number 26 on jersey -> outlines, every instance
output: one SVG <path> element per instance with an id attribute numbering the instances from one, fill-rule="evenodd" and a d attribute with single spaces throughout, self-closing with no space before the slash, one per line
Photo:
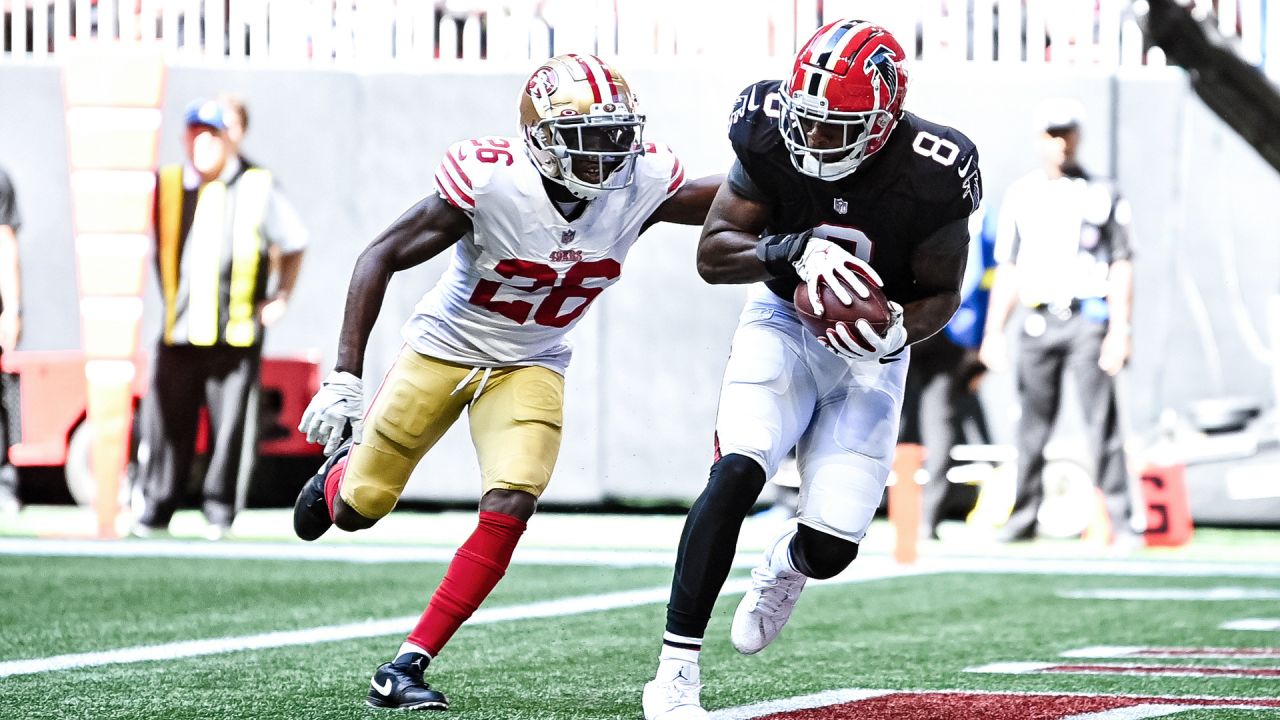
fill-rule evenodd
<path id="1" fill-rule="evenodd" d="M 517 259 L 506 259 L 496 264 L 494 271 L 513 282 L 506 283 L 490 280 L 480 280 L 468 301 L 521 325 L 531 321 L 542 326 L 562 328 L 572 324 L 604 289 L 604 287 L 586 287 L 585 282 L 592 280 L 615 281 L 621 274 L 621 265 L 617 260 L 607 259 L 577 262 L 562 275 L 550 266 L 536 262 Z M 500 295 L 514 295 L 520 299 L 498 299 Z"/>

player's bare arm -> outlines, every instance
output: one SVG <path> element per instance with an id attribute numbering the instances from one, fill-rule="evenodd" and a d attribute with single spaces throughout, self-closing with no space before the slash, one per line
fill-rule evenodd
<path id="1" fill-rule="evenodd" d="M 471 220 L 467 215 L 433 193 L 414 205 L 369 244 L 357 260 L 349 286 L 335 370 L 361 377 L 366 343 L 379 313 L 391 275 L 426 262 L 451 246 L 472 228 Z"/>
<path id="2" fill-rule="evenodd" d="M 701 225 L 705 222 L 708 212 L 717 193 L 725 178 L 724 174 L 717 174 L 695 179 L 686 183 L 673 195 L 657 208 L 644 224 L 645 228 L 659 222 L 666 222 L 687 225 Z"/>
<path id="3" fill-rule="evenodd" d="M 912 255 L 911 265 L 917 287 L 926 294 L 918 299 L 904 305 L 904 323 L 910 343 L 915 343 L 932 336 L 946 325 L 959 307 L 961 300 L 961 288 L 968 256 L 968 218 L 951 221 L 934 232 Z"/>
<path id="4" fill-rule="evenodd" d="M 712 284 L 745 284 L 769 279 L 773 276 L 757 256 L 757 246 L 769 220 L 767 205 L 744 197 L 733 190 L 729 183 L 723 183 L 718 191 L 707 214 L 697 252 L 697 271 L 705 281 Z"/>

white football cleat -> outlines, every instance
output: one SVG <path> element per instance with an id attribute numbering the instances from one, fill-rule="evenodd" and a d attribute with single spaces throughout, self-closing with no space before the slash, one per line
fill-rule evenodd
<path id="1" fill-rule="evenodd" d="M 772 556 L 780 543 L 789 544 L 795 533 L 793 529 L 781 536 L 765 553 L 762 565 L 752 569 L 752 585 L 740 602 L 734 614 L 731 629 L 732 644 L 741 654 L 754 654 L 768 646 L 778 635 L 789 619 L 807 579 L 803 574 L 785 569 L 775 570 L 772 566 Z"/>
<path id="2" fill-rule="evenodd" d="M 643 713 L 645 720 L 707 720 L 710 716 L 700 705 L 700 691 L 702 686 L 699 680 L 699 669 L 695 663 L 684 663 L 674 677 L 664 679 L 660 668 L 659 676 L 647 683 L 644 687 L 642 698 Z"/>

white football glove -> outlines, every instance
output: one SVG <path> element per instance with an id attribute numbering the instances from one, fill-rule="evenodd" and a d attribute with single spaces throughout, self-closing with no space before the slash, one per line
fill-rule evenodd
<path id="1" fill-rule="evenodd" d="M 346 372 L 333 371 L 324 380 L 322 386 L 310 402 L 297 429 L 305 434 L 308 442 L 325 445 L 323 452 L 327 456 L 335 452 L 349 435 L 357 444 L 360 440 L 362 420 L 364 415 L 362 379 Z"/>
<path id="2" fill-rule="evenodd" d="M 834 330 L 828 330 L 825 338 L 819 338 L 820 342 L 837 355 L 853 361 L 879 360 L 882 364 L 897 361 L 900 350 L 906 345 L 907 332 L 903 324 L 903 308 L 892 300 L 889 304 L 892 311 L 892 322 L 883 336 L 876 333 L 866 320 L 858 320 L 855 324 L 855 330 L 868 345 L 872 346 L 873 350 L 868 350 L 858 343 L 848 328 L 847 323 L 839 323 Z"/>
<path id="3" fill-rule="evenodd" d="M 816 314 L 821 316 L 824 310 L 819 294 L 819 283 L 826 284 L 843 304 L 852 304 L 854 298 L 849 292 L 850 287 L 861 298 L 868 298 L 870 293 L 864 277 L 853 269 L 857 267 L 864 271 L 877 285 L 882 286 L 883 282 L 871 266 L 834 243 L 821 238 L 810 238 L 801 257 L 794 264 L 797 273 L 806 284 L 810 302 Z"/>

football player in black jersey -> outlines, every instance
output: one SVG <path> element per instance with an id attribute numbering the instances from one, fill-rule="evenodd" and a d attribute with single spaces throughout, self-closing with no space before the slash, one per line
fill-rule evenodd
<path id="1" fill-rule="evenodd" d="M 797 519 L 768 548 L 734 617 L 731 635 L 736 648 L 747 655 L 764 649 L 784 626 L 807 579 L 834 577 L 852 562 L 882 496 L 894 453 L 910 344 L 939 332 L 958 307 L 969 238 L 968 217 L 980 201 L 981 183 L 975 146 L 962 133 L 903 111 L 908 81 L 905 51 L 888 31 L 865 21 L 836 21 L 820 29 L 799 52 L 789 80 L 759 82 L 745 89 L 732 112 L 729 135 L 737 159 L 708 214 L 698 250 L 698 272 L 710 283 L 756 283 L 736 331 L 722 387 L 716 430 L 716 458 L 706 487 L 689 512 L 680 544 L 658 670 L 642 694 L 645 720 L 683 720 L 709 717 L 700 704 L 699 654 L 714 602 L 728 575 L 742 521 L 791 447 L 796 447 L 802 483 Z M 803 281 L 817 310 L 817 286 L 826 283 L 846 302 L 867 292 L 862 276 L 880 283 L 894 310 L 894 322 L 882 336 L 863 321 L 816 339 L 801 325 L 790 298 Z"/>

